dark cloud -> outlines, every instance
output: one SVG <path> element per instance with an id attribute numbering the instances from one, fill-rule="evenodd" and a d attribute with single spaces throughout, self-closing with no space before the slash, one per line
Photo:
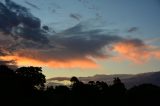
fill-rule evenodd
<path id="1" fill-rule="evenodd" d="M 62 32 L 57 34 L 50 38 L 50 42 L 56 47 L 54 49 L 50 49 L 47 54 L 52 57 L 48 57 L 51 59 L 52 58 L 62 60 L 77 59 L 81 58 L 82 59 L 88 59 L 88 55 L 89 56 L 97 58 L 105 57 L 109 57 L 109 52 L 106 53 L 107 49 L 107 46 L 109 49 L 109 46 L 115 43 L 120 42 L 124 40 L 124 38 L 120 38 L 122 37 L 106 34 L 102 34 L 103 30 L 99 29 L 83 31 L 83 28 L 86 26 L 81 24 L 79 24 Z M 49 53 L 50 52 L 52 53 Z"/>
<path id="2" fill-rule="evenodd" d="M 119 42 L 123 40 L 124 39 L 118 36 L 115 36 L 107 34 L 103 34 L 101 29 L 83 30 L 85 26 L 81 23 L 73 27 L 59 33 L 57 33 L 53 36 L 48 37 L 50 41 L 49 40 L 49 45 L 40 44 L 35 42 L 26 40 L 22 40 L 6 48 L 12 52 L 15 52 L 20 51 L 19 54 L 20 57 L 26 57 L 31 58 L 36 60 L 45 61 L 54 61 L 52 60 L 61 61 L 67 61 L 65 62 L 72 60 L 83 60 L 92 61 L 88 58 L 90 57 L 99 58 L 105 58 L 110 57 L 110 52 L 106 52 L 110 45 L 115 44 L 113 43 Z"/>
<path id="3" fill-rule="evenodd" d="M 16 69 L 17 68 L 16 61 L 14 60 L 7 61 L 3 60 L 0 60 L 0 65 L 5 65 L 9 67 L 9 68 Z"/>
<path id="4" fill-rule="evenodd" d="M 123 43 L 128 44 L 129 43 L 133 45 L 135 47 L 140 47 L 145 46 L 144 42 L 142 40 L 135 38 L 133 39 L 127 39 L 123 41 Z"/>
<path id="5" fill-rule="evenodd" d="M 18 21 L 16 14 L 9 10 L 4 4 L 0 3 L 0 30 L 6 33 L 9 33 L 11 31 L 12 27 L 18 25 L 19 22 Z"/>
<path id="6" fill-rule="evenodd" d="M 46 36 L 45 37 L 46 34 L 43 30 L 39 29 L 36 28 L 36 29 L 28 27 L 17 27 L 14 31 L 14 35 L 24 36 L 22 37 L 25 39 L 32 40 L 38 42 L 43 42 L 43 44 L 48 43 L 48 40 Z"/>
<path id="7" fill-rule="evenodd" d="M 6 38 L 3 37 L 5 36 L 0 35 L 1 37 L 0 38 L 0 65 L 6 65 L 10 67 L 11 68 L 16 68 L 17 67 L 16 62 L 16 61 L 12 59 L 8 60 L 3 59 L 3 57 L 1 60 L 1 57 L 6 56 L 12 55 L 11 54 L 11 53 L 9 49 L 9 47 L 11 44 L 9 43 L 14 43 L 10 41 L 12 40 L 8 37 Z"/>
<path id="8" fill-rule="evenodd" d="M 9 54 L 8 51 L 1 47 L 0 48 L 0 56 L 5 56 Z"/>
<path id="9" fill-rule="evenodd" d="M 30 41 L 22 41 L 18 43 L 20 44 L 13 45 L 12 48 L 15 48 L 16 46 L 16 50 L 23 49 L 23 51 L 19 52 L 19 56 L 22 57 L 26 57 L 31 58 L 36 60 L 45 61 L 59 61 L 66 62 L 72 60 L 78 60 L 82 59 L 83 60 L 92 61 L 90 58 L 90 57 L 95 58 L 107 58 L 112 57 L 112 49 L 109 49 L 117 43 L 122 42 L 126 44 L 129 44 L 127 43 L 134 45 L 134 47 L 141 47 L 144 45 L 145 45 L 143 41 L 139 39 L 129 39 L 123 38 L 119 36 L 107 34 L 107 32 L 104 33 L 104 30 L 98 29 L 85 30 L 86 25 L 83 23 L 79 23 L 73 27 L 65 30 L 61 32 L 49 37 L 49 42 L 50 46 L 48 45 L 42 45 L 38 43 Z"/>
<path id="10" fill-rule="evenodd" d="M 0 60 L 0 65 L 9 65 L 12 64 L 10 65 L 15 64 L 17 63 L 13 60 L 9 61 L 4 61 Z"/>
<path id="11" fill-rule="evenodd" d="M 42 27 L 43 29 L 48 31 L 49 29 L 49 27 L 45 25 L 45 26 Z"/>
<path id="12" fill-rule="evenodd" d="M 9 0 L 5 0 L 5 4 L 4 4 L 0 2 L 0 31 L 4 33 L 12 35 L 17 38 L 18 37 L 23 37 L 21 38 L 32 40 L 36 42 L 40 42 L 47 43 L 48 41 L 46 35 L 41 28 L 41 22 L 39 18 L 35 17 L 30 13 L 28 9 L 15 3 L 14 2 Z"/>
<path id="13" fill-rule="evenodd" d="M 10 1 L 12 0 L 5 0 L 5 4 L 8 9 L 11 10 L 15 11 L 28 12 L 28 9 L 20 5 L 16 4 L 17 3 Z"/>
<path id="14" fill-rule="evenodd" d="M 129 33 L 134 32 L 138 31 L 138 27 L 132 27 L 128 29 L 127 32 L 131 32 Z"/>
<path id="15" fill-rule="evenodd" d="M 40 8 L 34 4 L 27 1 L 25 1 L 26 4 L 36 9 L 40 10 Z"/>
<path id="16" fill-rule="evenodd" d="M 81 21 L 79 20 L 83 17 L 79 14 L 73 13 L 72 12 L 69 16 L 74 19 L 78 21 Z"/>
<path id="17" fill-rule="evenodd" d="M 5 2 L 4 3 L 0 2 L 0 64 L 2 65 L 6 65 L 14 67 L 16 67 L 16 60 L 9 58 L 2 59 L 4 58 L 2 57 L 8 56 L 12 56 L 15 52 L 20 50 L 30 48 L 28 49 L 32 49 L 45 48 L 43 47 L 47 45 L 47 48 L 51 46 L 48 45 L 48 40 L 46 30 L 45 32 L 42 28 L 41 30 L 41 22 L 39 18 L 33 16 L 28 9 L 9 0 L 5 0 Z"/>
<path id="18" fill-rule="evenodd" d="M 35 17 L 30 13 L 28 9 L 13 2 L 9 0 L 6 0 L 6 4 L 0 3 L 0 57 L 11 55 L 11 56 L 16 54 L 16 56 L 29 58 L 45 62 L 45 63 L 53 61 L 64 62 L 66 63 L 71 60 L 86 60 L 93 63 L 93 60 L 90 58 L 107 58 L 111 57 L 113 52 L 111 48 L 116 44 L 122 42 L 125 44 L 130 44 L 137 48 L 141 48 L 145 45 L 143 41 L 139 39 L 127 39 L 110 33 L 111 31 L 107 32 L 107 30 L 101 29 L 94 29 L 96 28 L 89 29 L 86 27 L 91 27 L 93 26 L 88 26 L 86 22 L 84 23 L 80 23 L 71 28 L 69 28 L 61 32 L 48 34 L 49 27 L 44 25 L 41 29 L 41 22 L 39 18 Z M 0 58 L 0 63 L 7 64 L 14 64 L 14 59 L 8 60 L 4 60 Z M 77 20 L 80 20 L 80 16 L 73 14 L 72 15 L 71 17 Z M 130 32 L 131 32 L 137 28 L 132 28 L 132 31 L 130 28 Z"/>

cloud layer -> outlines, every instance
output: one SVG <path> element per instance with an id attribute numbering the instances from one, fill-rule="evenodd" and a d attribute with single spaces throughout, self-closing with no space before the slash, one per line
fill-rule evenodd
<path id="1" fill-rule="evenodd" d="M 131 39 L 133 40 L 123 41 L 125 42 L 120 42 L 115 45 L 114 44 L 114 49 L 118 54 L 119 59 L 130 60 L 136 63 L 143 63 L 152 58 L 160 59 L 160 49 L 157 47 L 149 45 L 144 44 L 144 42 L 142 42 L 142 41 L 138 39 L 133 39 L 135 40 Z"/>
<path id="2" fill-rule="evenodd" d="M 44 66 L 58 68 L 94 68 L 98 67 L 98 66 L 95 60 L 100 59 L 112 59 L 112 57 L 122 57 L 126 59 L 131 61 L 136 62 L 147 60 L 154 56 L 155 58 L 160 57 L 160 49 L 157 47 L 145 44 L 146 43 L 139 39 L 130 39 L 126 38 L 116 35 L 111 35 L 110 32 L 100 29 L 90 29 L 86 28 L 89 27 L 87 23 L 80 22 L 80 23 L 59 33 L 49 33 L 48 26 L 42 28 L 40 19 L 32 15 L 28 9 L 9 0 L 6 0 L 4 4 L 0 2 L 0 64 L 15 65 L 15 64 L 20 65 L 25 65 Z M 73 18 L 77 18 L 78 21 L 79 18 L 71 16 Z M 136 30 L 132 29 L 131 32 Z"/>
<path id="3" fill-rule="evenodd" d="M 4 33 L 5 34 L 11 35 L 15 38 L 19 38 L 18 37 L 34 41 L 47 43 L 48 40 L 47 39 L 45 35 L 43 30 L 39 27 L 41 27 L 41 22 L 39 18 L 35 17 L 30 13 L 28 9 L 13 2 L 9 0 L 5 0 L 5 4 L 1 3 L 0 4 L 0 31 Z"/>

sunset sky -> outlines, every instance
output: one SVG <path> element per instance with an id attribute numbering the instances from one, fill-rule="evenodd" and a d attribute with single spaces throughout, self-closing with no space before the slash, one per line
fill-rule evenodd
<path id="1" fill-rule="evenodd" d="M 91 76 L 97 74 L 133 74 L 154 71 L 160 71 L 160 0 L 0 0 L 0 64 L 3 64 L 11 66 L 38 66 L 42 67 L 46 78 L 56 77 L 85 76 Z"/>

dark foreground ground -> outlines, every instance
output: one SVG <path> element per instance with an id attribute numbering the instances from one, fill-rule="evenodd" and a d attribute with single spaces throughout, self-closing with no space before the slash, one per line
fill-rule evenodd
<path id="1" fill-rule="evenodd" d="M 160 106 L 160 87 L 150 84 L 144 84 L 137 86 L 135 86 L 129 89 L 126 89 L 124 84 L 123 84 L 119 78 L 117 78 L 113 79 L 113 84 L 111 85 L 106 84 L 108 83 L 98 81 L 94 82 L 95 81 L 90 81 L 86 84 L 85 84 L 77 79 L 76 77 L 72 77 L 70 81 L 73 83 L 68 87 L 68 86 L 45 87 L 44 84 L 46 80 L 44 74 L 43 76 L 42 71 L 40 67 L 23 67 L 13 70 L 9 68 L 6 66 L 0 66 L 0 106 Z"/>

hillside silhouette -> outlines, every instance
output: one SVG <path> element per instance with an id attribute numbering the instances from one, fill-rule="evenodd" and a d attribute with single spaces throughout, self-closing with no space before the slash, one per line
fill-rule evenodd
<path id="1" fill-rule="evenodd" d="M 78 77 L 78 79 L 85 83 L 89 82 L 90 81 L 103 81 L 110 85 L 114 84 L 113 83 L 113 79 L 116 77 L 119 77 L 123 83 L 124 83 L 126 88 L 130 88 L 136 85 L 138 86 L 139 85 L 146 83 L 150 83 L 155 85 L 160 86 L 160 71 L 155 71 L 157 72 L 149 72 L 134 74 L 113 74 L 111 75 L 99 74 L 92 76 L 82 77 Z M 52 77 L 54 78 L 50 78 L 45 81 L 48 83 L 45 83 L 49 86 L 62 85 L 63 80 L 64 81 L 69 81 L 70 79 L 70 77 Z"/>
<path id="2" fill-rule="evenodd" d="M 74 77 L 70 78 L 71 84 L 70 86 L 66 86 L 62 85 L 53 87 L 54 86 L 49 87 L 45 86 L 46 78 L 45 80 L 45 75 L 42 74 L 42 68 L 40 67 L 32 67 L 34 66 L 26 67 L 21 67 L 14 70 L 11 69 L 6 66 L 2 65 L 0 67 L 0 105 L 5 106 L 159 106 L 160 104 L 159 100 L 160 96 L 160 87 L 152 84 L 142 84 L 138 86 L 135 86 L 127 90 L 123 82 L 117 77 L 113 79 L 113 84 L 109 86 L 106 82 L 102 81 L 89 81 L 88 83 L 84 83 L 77 78 L 78 77 Z"/>

